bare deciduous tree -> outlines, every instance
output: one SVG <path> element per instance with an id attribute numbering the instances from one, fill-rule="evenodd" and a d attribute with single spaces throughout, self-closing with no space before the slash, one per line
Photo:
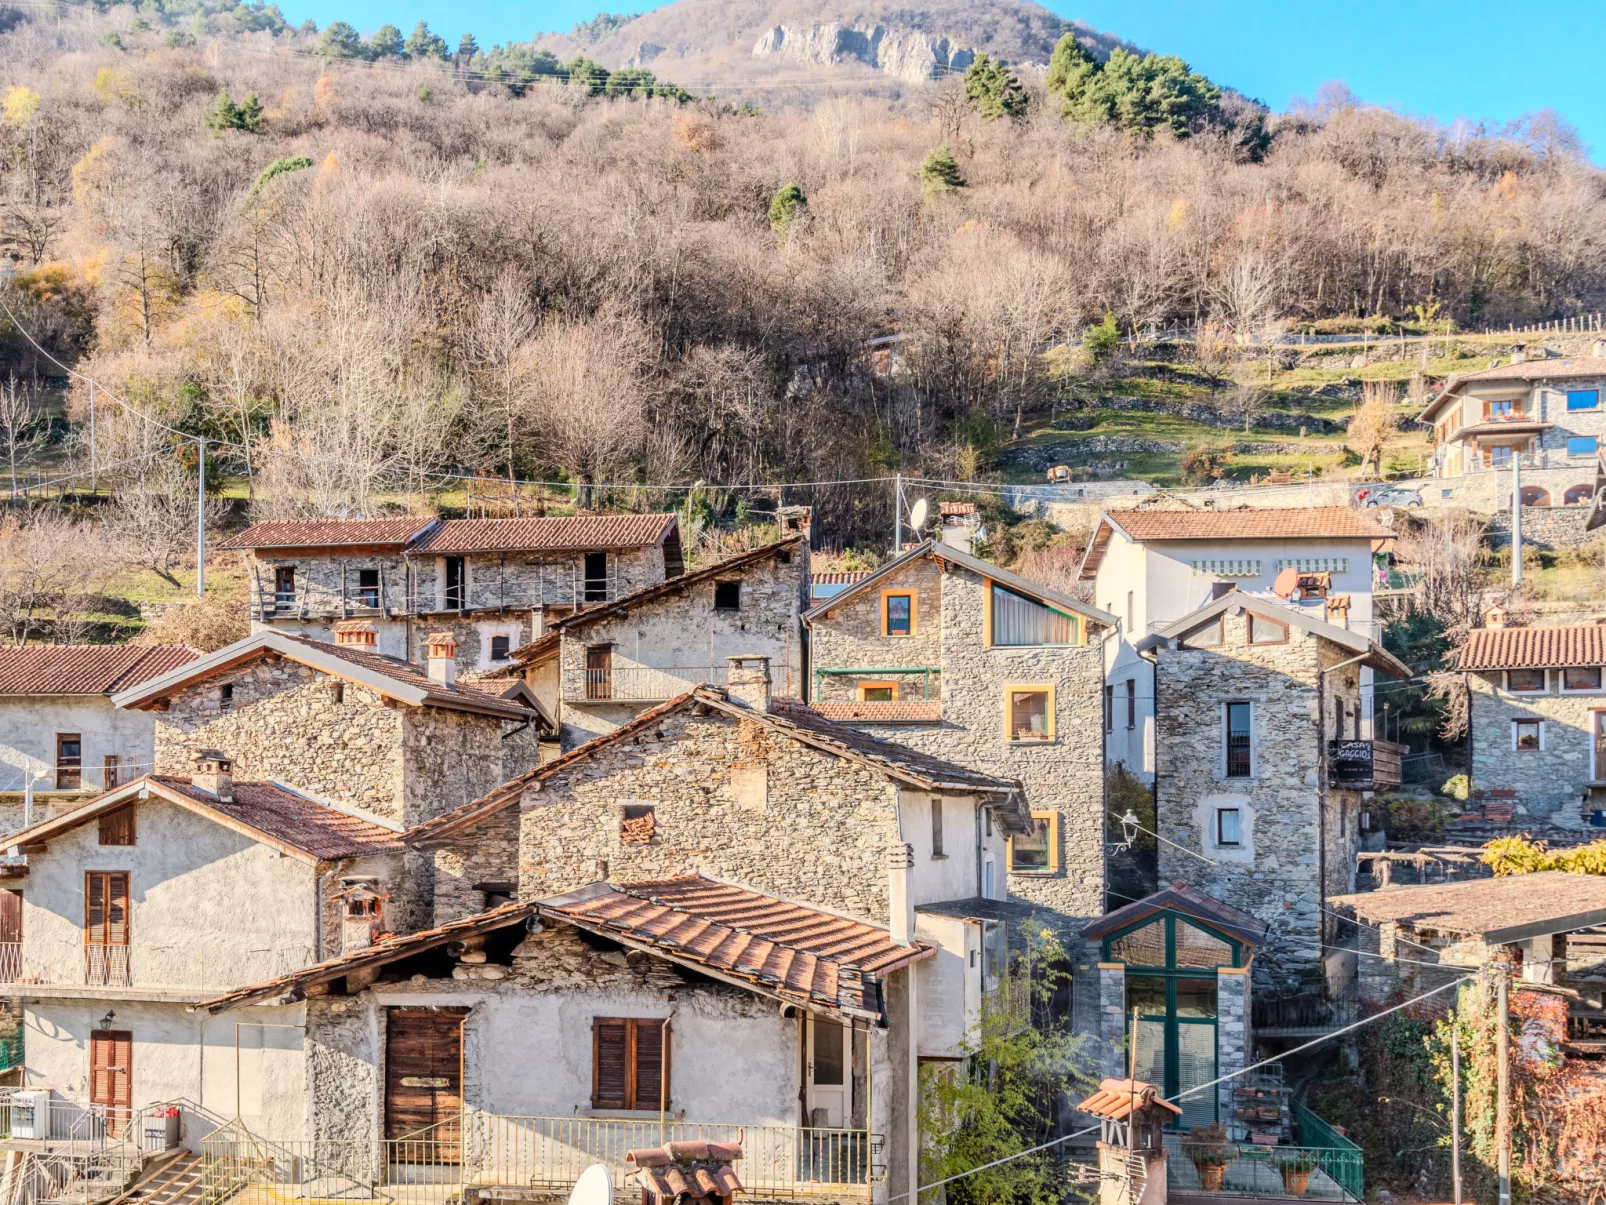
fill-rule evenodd
<path id="1" fill-rule="evenodd" d="M 69 640 L 81 634 L 86 613 L 100 594 L 114 563 L 99 529 L 51 510 L 24 517 L 8 516 L 0 522 L 0 626 L 17 646 L 42 638 Z"/>

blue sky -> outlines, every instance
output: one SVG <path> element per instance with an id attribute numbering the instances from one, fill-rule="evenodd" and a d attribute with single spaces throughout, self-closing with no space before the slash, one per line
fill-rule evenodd
<path id="1" fill-rule="evenodd" d="M 1530 110 L 1552 107 L 1579 130 L 1597 162 L 1606 161 L 1606 69 L 1602 62 L 1601 5 L 1580 0 L 1541 0 L 1519 5 L 1503 0 L 1350 0 L 1320 4 L 1299 0 L 1049 0 L 1049 8 L 1159 52 L 1179 54 L 1213 79 L 1282 109 L 1296 96 L 1312 97 L 1323 81 L 1342 80 L 1363 100 L 1449 121 L 1462 116 L 1504 122 Z M 471 30 L 482 44 L 525 39 L 539 31 L 564 30 L 604 9 L 594 0 L 540 0 L 526 4 L 493 0 L 279 0 L 292 21 L 345 19 L 367 32 L 389 20 L 406 32 L 421 17 L 454 44 L 462 32 Z M 615 11 L 657 7 L 649 0 L 614 0 Z"/>

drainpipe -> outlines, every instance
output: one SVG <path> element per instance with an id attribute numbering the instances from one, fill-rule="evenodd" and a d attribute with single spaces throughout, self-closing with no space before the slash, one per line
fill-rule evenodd
<path id="1" fill-rule="evenodd" d="M 1327 674 L 1358 663 L 1370 655 L 1370 650 L 1325 668 L 1318 666 L 1316 688 L 1316 730 L 1318 741 L 1318 775 L 1317 794 L 1318 816 L 1317 851 L 1319 913 L 1318 918 L 1318 933 L 1319 949 L 1325 953 L 1327 923 L 1325 869 L 1326 858 L 1325 829 L 1326 793 L 1328 789 L 1328 762 L 1325 731 L 1325 679 Z"/>

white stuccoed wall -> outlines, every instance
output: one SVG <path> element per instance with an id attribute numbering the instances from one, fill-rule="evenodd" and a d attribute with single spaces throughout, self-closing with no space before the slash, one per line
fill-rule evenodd
<path id="1" fill-rule="evenodd" d="M 19 792 L 19 799 L 0 805 L 0 830 L 13 831 L 21 826 L 25 766 L 37 769 L 56 766 L 56 733 L 78 733 L 82 740 L 84 790 L 95 793 L 101 788 L 104 757 L 118 755 L 122 782 L 151 770 L 154 744 L 154 714 L 147 712 L 117 710 L 105 696 L 30 695 L 0 697 L 0 792 Z M 46 799 L 55 792 L 54 774 L 34 784 L 36 799 Z M 50 813 L 35 810 L 36 821 Z M 69 796 L 77 797 L 80 792 L 64 792 Z"/>

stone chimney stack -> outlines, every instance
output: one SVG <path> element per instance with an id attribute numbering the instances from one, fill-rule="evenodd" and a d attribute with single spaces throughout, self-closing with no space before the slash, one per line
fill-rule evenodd
<path id="1" fill-rule="evenodd" d="M 432 681 L 448 686 L 455 685 L 457 641 L 451 632 L 437 632 L 427 635 L 426 640 L 428 675 Z"/>
<path id="2" fill-rule="evenodd" d="M 728 694 L 731 701 L 762 712 L 770 710 L 771 687 L 770 661 L 768 655 L 737 655 L 726 658 L 730 664 L 728 686 Z"/>
<path id="3" fill-rule="evenodd" d="M 221 802 L 232 802 L 234 798 L 232 775 L 232 760 L 224 753 L 215 749 L 200 749 L 195 752 L 191 781 L 193 787 L 212 796 Z"/>
<path id="4" fill-rule="evenodd" d="M 1508 611 L 1504 606 L 1496 605 L 1485 610 L 1483 615 L 1484 627 L 1490 629 L 1502 629 L 1507 627 Z"/>
<path id="5" fill-rule="evenodd" d="M 890 852 L 888 865 L 889 881 L 889 935 L 894 943 L 905 946 L 912 945 L 915 924 L 915 907 L 913 902 L 912 877 L 914 862 L 912 846 L 905 842 L 894 846 Z"/>
<path id="6" fill-rule="evenodd" d="M 1514 364 L 1526 362 L 1529 358 L 1528 350 L 1525 344 L 1515 344 L 1510 360 L 1510 363 Z"/>
<path id="7" fill-rule="evenodd" d="M 334 643 L 338 646 L 377 649 L 377 628 L 373 623 L 363 620 L 347 620 L 333 624 Z"/>

